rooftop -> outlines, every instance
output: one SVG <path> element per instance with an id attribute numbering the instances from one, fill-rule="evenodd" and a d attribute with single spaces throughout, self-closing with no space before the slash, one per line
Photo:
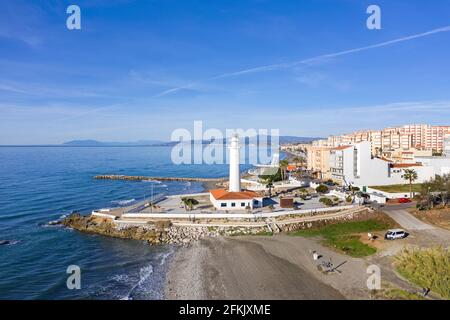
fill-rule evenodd
<path id="1" fill-rule="evenodd" d="M 262 198 L 260 197 L 262 196 L 257 193 L 258 192 L 250 191 L 230 192 L 224 189 L 211 189 L 213 190 L 209 190 L 209 191 L 216 200 L 240 200 L 258 198 Z"/>
<path id="2" fill-rule="evenodd" d="M 390 167 L 395 168 L 402 168 L 415 167 L 419 167 L 423 165 L 419 163 L 394 163 L 390 165 L 392 166 Z"/>

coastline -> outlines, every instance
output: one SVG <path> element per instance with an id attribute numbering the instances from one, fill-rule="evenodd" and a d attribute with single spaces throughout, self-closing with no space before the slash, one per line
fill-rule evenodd
<path id="1" fill-rule="evenodd" d="M 278 235 L 273 237 L 263 236 L 223 237 L 214 239 L 206 238 L 196 242 L 189 246 L 179 248 L 171 259 L 166 277 L 164 299 L 176 300 L 181 299 L 320 299 L 370 299 L 370 294 L 366 287 L 366 264 L 363 260 L 340 255 L 319 245 L 316 241 L 308 239 L 283 235 Z M 311 250 L 318 250 L 335 261 L 346 260 L 341 274 L 332 274 L 326 275 L 318 271 L 317 267 L 310 254 Z"/>

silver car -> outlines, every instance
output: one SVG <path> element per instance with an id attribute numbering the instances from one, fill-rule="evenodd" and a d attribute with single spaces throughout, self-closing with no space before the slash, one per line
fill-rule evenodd
<path id="1" fill-rule="evenodd" d="M 405 238 L 407 235 L 407 234 L 404 230 L 400 229 L 391 229 L 386 232 L 385 237 L 386 240 L 393 240 Z"/>

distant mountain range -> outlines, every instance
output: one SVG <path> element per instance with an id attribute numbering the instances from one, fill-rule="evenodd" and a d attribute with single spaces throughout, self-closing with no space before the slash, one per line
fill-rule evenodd
<path id="1" fill-rule="evenodd" d="M 177 144 L 178 142 L 170 142 L 158 140 L 142 140 L 131 142 L 105 142 L 94 140 L 74 140 L 63 143 L 64 146 L 77 146 L 90 147 L 113 146 L 171 146 Z M 321 139 L 317 137 L 308 137 L 286 136 L 279 136 L 279 144 L 298 143 L 308 143 L 314 140 Z M 270 145 L 271 138 L 270 136 L 258 136 L 258 141 L 266 142 L 267 141 Z M 245 139 L 245 144 L 248 144 L 253 141 L 251 138 L 247 137 Z M 206 144 L 210 144 L 211 141 L 204 140 L 199 143 Z M 223 139 L 223 143 L 226 143 L 226 139 Z"/>
<path id="2" fill-rule="evenodd" d="M 90 147 L 97 146 L 149 146 L 166 145 L 167 143 L 163 141 L 157 140 L 142 140 L 131 142 L 105 142 L 94 140 L 74 140 L 63 143 L 63 145 L 68 146 L 92 146 Z"/>

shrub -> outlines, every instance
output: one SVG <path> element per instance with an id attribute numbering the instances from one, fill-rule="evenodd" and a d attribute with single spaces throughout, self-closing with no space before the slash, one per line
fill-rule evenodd
<path id="1" fill-rule="evenodd" d="M 348 203 L 352 203 L 353 199 L 351 196 L 347 196 L 345 199 L 346 202 Z"/>
<path id="2" fill-rule="evenodd" d="M 321 197 L 319 201 L 325 205 L 327 206 L 331 206 L 333 205 L 333 201 L 330 199 L 325 197 Z"/>
<path id="3" fill-rule="evenodd" d="M 320 193 L 324 193 L 328 192 L 329 188 L 325 185 L 322 184 L 320 185 L 316 188 L 316 192 Z"/>
<path id="4" fill-rule="evenodd" d="M 416 204 L 416 208 L 420 211 L 426 210 L 428 209 L 428 205 L 423 203 L 420 203 L 420 202 Z"/>

